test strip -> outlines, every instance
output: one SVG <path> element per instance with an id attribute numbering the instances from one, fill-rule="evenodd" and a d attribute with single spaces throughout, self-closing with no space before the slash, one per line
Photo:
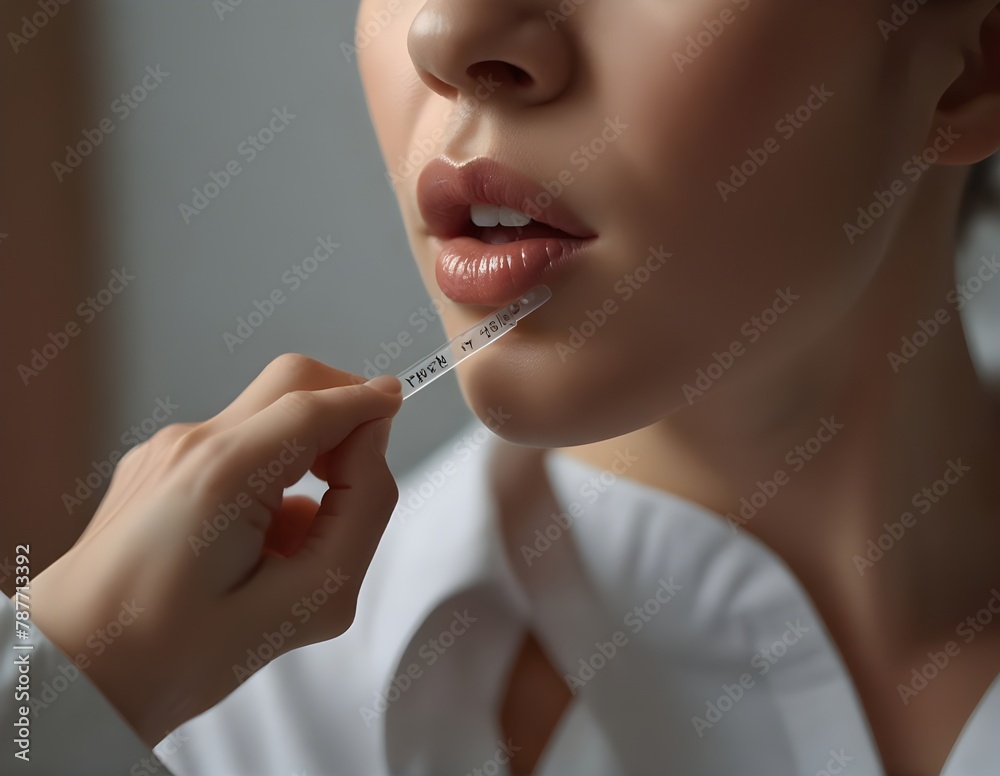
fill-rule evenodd
<path id="1" fill-rule="evenodd" d="M 435 351 L 397 375 L 402 385 L 402 396 L 404 400 L 454 368 L 462 361 L 485 348 L 513 329 L 522 318 L 535 311 L 552 297 L 551 289 L 545 285 L 537 285 L 527 292 L 515 302 L 500 309 L 488 316 Z"/>

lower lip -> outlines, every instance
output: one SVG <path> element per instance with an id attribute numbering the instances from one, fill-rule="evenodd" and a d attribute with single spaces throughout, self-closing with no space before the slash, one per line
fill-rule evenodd
<path id="1" fill-rule="evenodd" d="M 516 241 L 498 245 L 488 244 L 471 237 L 458 237 L 446 241 L 437 259 L 435 270 L 437 283 L 446 297 L 457 303 L 498 307 L 511 302 L 540 282 L 551 283 L 577 263 L 581 251 L 593 239 L 544 237 Z"/>

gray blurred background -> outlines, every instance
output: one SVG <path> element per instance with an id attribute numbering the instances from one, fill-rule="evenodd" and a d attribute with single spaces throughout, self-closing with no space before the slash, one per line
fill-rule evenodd
<path id="1" fill-rule="evenodd" d="M 368 116 L 355 61 L 348 61 L 339 44 L 352 43 L 357 2 L 324 0 L 288 3 L 244 0 L 231 11 L 207 1 L 159 3 L 105 0 L 98 14 L 104 59 L 94 114 L 106 113 L 113 98 L 142 79 L 146 66 L 159 64 L 169 74 L 95 152 L 108 169 L 105 231 L 107 268 L 126 265 L 137 278 L 105 321 L 107 337 L 113 337 L 114 371 L 108 388 L 118 399 L 108 406 L 110 431 L 120 430 L 147 416 L 156 399 L 169 394 L 183 419 L 202 419 L 220 410 L 278 353 L 300 352 L 359 375 L 390 344 L 406 331 L 414 340 L 383 371 L 397 373 L 441 344 L 445 336 L 416 270 Z M 409 400 L 395 421 L 388 461 L 401 474 L 473 416 L 460 397 L 453 374 Z M 184 219 L 178 205 L 187 202 L 234 158 L 243 169 L 200 214 Z M 224 342 L 223 332 L 236 332 L 238 317 L 246 317 L 277 288 L 286 298 L 244 343 Z M 295 116 L 251 162 L 239 144 L 268 124 L 276 108 Z M 341 246 L 305 280 L 286 273 L 312 254 L 318 239 L 329 237 Z"/>
<path id="2" fill-rule="evenodd" d="M 0 11 L 0 30 L 7 39 L 0 55 L 0 99 L 8 116 L 0 149 L 0 261 L 5 262 L 5 362 L 16 364 L 75 315 L 76 303 L 106 285 L 114 269 L 123 269 L 135 278 L 27 388 L 6 368 L 2 386 L 21 402 L 7 423 L 7 527 L 19 520 L 8 546 L 30 531 L 49 538 L 36 551 L 38 570 L 65 550 L 93 514 L 105 485 L 70 512 L 60 498 L 97 463 L 128 448 L 121 436 L 150 417 L 158 401 L 178 406 L 167 422 L 204 419 L 222 409 L 274 357 L 290 350 L 359 374 L 404 332 L 413 342 L 379 371 L 398 372 L 442 343 L 445 335 L 432 310 L 408 249 L 397 207 L 371 127 L 356 68 L 339 46 L 353 41 L 356 1 L 177 0 L 173 2 L 70 0 L 17 51 L 7 35 L 39 9 L 39 0 L 6 0 Z M 397 477 L 419 472 L 421 459 L 473 418 L 451 373 L 406 403 L 395 422 L 388 459 Z M 974 350 L 984 373 L 1000 365 L 1000 282 L 992 282 L 966 308 Z M 113 126 L 90 155 L 58 181 L 50 167 L 106 118 Z M 282 279 L 327 236 L 341 247 L 296 289 Z M 278 288 L 286 298 L 244 343 L 227 343 L 224 338 Z M 957 272 L 964 279 L 1000 242 L 996 224 L 981 224 Z M 185 218 L 179 210 L 234 159 L 242 168 L 200 213 Z M 250 162 L 240 144 L 284 109 L 295 118 Z M 158 84 L 125 116 L 120 98 L 159 68 Z"/>

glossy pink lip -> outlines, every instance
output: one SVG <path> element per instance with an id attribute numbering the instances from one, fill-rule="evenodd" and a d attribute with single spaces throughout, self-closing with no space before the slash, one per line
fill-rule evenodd
<path id="1" fill-rule="evenodd" d="M 421 173 L 417 187 L 419 209 L 431 235 L 443 243 L 435 268 L 436 279 L 444 294 L 457 303 L 499 306 L 511 302 L 545 277 L 545 282 L 551 282 L 554 272 L 568 266 L 594 236 L 593 232 L 541 185 L 492 159 L 479 157 L 462 165 L 441 157 L 432 160 Z M 506 228 L 513 241 L 493 245 L 476 237 L 483 231 L 470 221 L 470 208 L 475 202 L 506 206 L 532 217 L 534 222 L 520 229 Z"/>

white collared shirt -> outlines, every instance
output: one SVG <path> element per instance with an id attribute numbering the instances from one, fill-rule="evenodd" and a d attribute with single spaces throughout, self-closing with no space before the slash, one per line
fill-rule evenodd
<path id="1" fill-rule="evenodd" d="M 337 639 L 295 651 L 272 662 L 212 710 L 182 726 L 155 749 L 175 776 L 277 774 L 284 776 L 342 776 L 502 774 L 518 742 L 503 740 L 497 721 L 508 673 L 529 627 L 575 693 L 536 767 L 537 776 L 671 773 L 685 776 L 882 774 L 867 722 L 846 669 L 803 589 L 774 554 L 749 534 L 734 532 L 717 514 L 627 478 L 627 450 L 614 470 L 600 471 L 553 450 L 543 461 L 560 512 L 535 515 L 516 544 L 505 541 L 492 474 L 493 454 L 503 443 L 476 420 L 400 483 L 400 500 L 364 582 L 354 625 Z M 941 776 L 1000 775 L 1000 683 L 998 677 L 966 726 Z M 130 767 L 97 773 L 164 774 L 135 762 L 134 736 L 85 680 L 74 683 L 129 743 Z M 294 489 L 319 498 L 323 484 L 311 478 Z"/>

